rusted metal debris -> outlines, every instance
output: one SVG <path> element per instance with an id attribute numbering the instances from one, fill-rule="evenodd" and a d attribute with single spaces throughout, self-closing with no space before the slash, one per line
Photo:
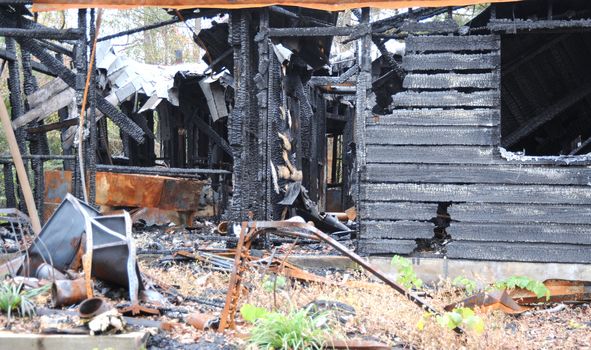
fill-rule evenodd
<path id="1" fill-rule="evenodd" d="M 525 304 L 529 304 L 549 302 L 587 301 L 591 301 L 591 282 L 587 281 L 575 281 L 556 279 L 550 279 L 543 282 L 550 292 L 550 295 L 548 299 L 544 297 L 539 298 L 533 293 L 527 290 L 518 288 L 509 292 L 509 296 L 521 305 Z"/>
<path id="2" fill-rule="evenodd" d="M 220 322 L 219 331 L 234 327 L 234 321 L 240 296 L 242 279 L 246 268 L 246 263 L 249 259 L 250 255 L 250 247 L 253 240 L 259 235 L 266 232 L 272 232 L 277 235 L 321 240 L 348 257 L 386 284 L 426 311 L 435 314 L 440 313 L 421 298 L 415 295 L 367 262 L 358 255 L 350 250 L 334 239 L 311 225 L 292 218 L 292 220 L 280 221 L 257 221 L 243 222 L 241 226 L 239 239 L 234 262 L 234 266 L 230 280 L 224 309 L 220 317 Z"/>
<path id="3" fill-rule="evenodd" d="M 214 328 L 218 325 L 220 320 L 219 318 L 209 314 L 197 312 L 194 312 L 187 316 L 186 320 L 188 324 L 199 330 L 205 331 Z"/>
<path id="4" fill-rule="evenodd" d="M 31 245 L 18 267 L 11 263 L 12 270 L 23 276 L 34 276 L 38 278 L 47 278 L 53 281 L 52 296 L 54 307 L 72 305 L 92 296 L 92 289 L 91 277 L 128 289 L 129 293 L 130 305 L 121 309 L 121 312 L 136 315 L 140 313 L 159 314 L 158 310 L 140 305 L 139 292 L 145 289 L 136 260 L 136 248 L 131 232 L 131 219 L 127 211 L 119 215 L 101 216 L 94 208 L 66 193 L 65 198 Z M 82 265 L 83 256 L 91 257 L 92 268 L 85 272 L 82 278 L 76 276 Z"/>
<path id="5" fill-rule="evenodd" d="M 457 307 L 464 307 L 471 308 L 478 307 L 485 311 L 496 310 L 500 310 L 509 314 L 518 314 L 526 311 L 530 308 L 523 307 L 516 303 L 509 295 L 506 290 L 500 291 L 495 291 L 478 293 L 463 300 L 457 303 L 451 304 L 445 307 L 445 311 L 450 311 Z"/>
<path id="6" fill-rule="evenodd" d="M 87 298 L 87 291 L 85 279 L 83 278 L 72 280 L 55 280 L 52 285 L 51 292 L 51 296 L 53 307 L 57 307 L 68 306 L 79 303 Z"/>
<path id="7" fill-rule="evenodd" d="M 550 279 L 543 282 L 548 289 L 550 293 L 548 297 L 538 297 L 532 292 L 524 289 L 518 288 L 509 291 L 503 290 L 498 290 L 490 292 L 481 292 L 455 303 L 446 306 L 445 310 L 450 311 L 457 307 L 479 308 L 485 311 L 494 310 L 500 310 L 510 314 L 518 314 L 526 311 L 532 308 L 526 306 L 530 304 L 564 302 L 572 302 L 587 301 L 591 300 L 591 282 L 562 280 L 556 279 Z"/>
<path id="8" fill-rule="evenodd" d="M 78 311 L 81 318 L 92 318 L 103 313 L 108 311 L 113 308 L 108 302 L 108 301 L 103 298 L 98 298 L 94 298 L 86 299 L 79 305 Z"/>
<path id="9" fill-rule="evenodd" d="M 199 212 L 200 215 L 214 215 L 213 203 L 202 203 L 202 193 L 208 182 L 203 180 L 178 178 L 173 177 L 138 174 L 130 174 L 106 172 L 96 172 L 96 204 L 106 209 L 121 207 L 132 208 L 156 208 L 162 211 L 172 211 L 178 213 L 179 224 L 191 225 L 195 215 Z M 45 216 L 52 212 L 57 204 L 61 202 L 67 193 L 71 192 L 72 175 L 71 171 L 46 171 L 44 175 L 45 183 Z M 142 213 L 150 221 L 159 221 L 161 212 L 154 212 L 150 211 Z"/>

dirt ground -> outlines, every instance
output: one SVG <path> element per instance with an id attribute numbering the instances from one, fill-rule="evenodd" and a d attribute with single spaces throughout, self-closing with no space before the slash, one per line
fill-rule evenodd
<path id="1" fill-rule="evenodd" d="M 263 285 L 269 277 L 262 268 L 252 268 L 246 273 L 243 283 L 245 292 L 240 299 L 241 305 L 247 303 L 281 312 L 302 308 L 312 302 L 320 300 L 341 302 L 355 309 L 354 314 L 331 324 L 331 332 L 335 338 L 359 339 L 380 341 L 394 348 L 423 349 L 591 349 L 591 305 L 587 303 L 565 305 L 557 308 L 557 304 L 540 305 L 529 312 L 519 315 L 507 315 L 499 311 L 484 313 L 477 312 L 484 320 L 485 330 L 480 334 L 470 330 L 460 335 L 438 324 L 433 317 L 425 318 L 425 312 L 386 285 L 374 281 L 364 271 L 342 271 L 327 269 L 312 272 L 325 276 L 331 283 L 313 283 L 290 280 L 274 292 Z M 152 334 L 148 342 L 148 349 L 245 349 L 251 326 L 238 317 L 237 329 L 220 334 L 213 331 L 199 331 L 186 323 L 187 316 L 195 312 L 219 316 L 224 304 L 230 273 L 213 269 L 211 264 L 195 261 L 175 261 L 170 254 L 178 250 L 213 250 L 225 248 L 227 240 L 212 241 L 204 237 L 211 234 L 213 225 L 205 225 L 198 233 L 173 228 L 138 231 L 136 235 L 140 268 L 146 279 L 163 288 L 158 288 L 169 301 L 161 310 L 164 315 L 143 318 L 164 322 L 166 330 L 149 329 Z M 450 280 L 442 280 L 436 285 L 424 286 L 423 297 L 438 310 L 466 296 L 464 291 L 452 285 Z M 43 326 L 43 316 L 36 316 L 32 319 L 18 318 L 10 324 L 10 330 L 22 333 L 38 333 Z M 108 297 L 116 305 L 125 303 L 125 290 L 102 288 L 99 282 L 97 294 Z M 313 245 L 306 248 L 299 248 L 298 254 L 305 252 L 312 254 L 337 254 L 323 245 Z M 362 288 L 342 285 L 346 281 L 361 281 L 371 286 Z M 36 299 L 38 307 L 49 308 L 49 295 Z M 276 250 L 279 254 L 290 251 L 290 244 L 284 244 Z M 417 326 L 422 319 L 426 320 L 423 330 Z M 6 325 L 6 317 L 0 315 L 0 324 Z M 75 323 L 80 321 L 74 317 L 67 322 Z"/>
<path id="2" fill-rule="evenodd" d="M 316 300 L 339 301 L 355 308 L 355 316 L 348 319 L 346 323 L 333 325 L 335 336 L 353 339 L 365 339 L 378 340 L 396 348 L 441 349 L 591 349 L 591 306 L 587 304 L 571 304 L 556 312 L 556 304 L 541 305 L 522 315 L 512 316 L 498 311 L 479 314 L 484 320 L 485 330 L 481 335 L 469 330 L 461 335 L 442 327 L 432 318 L 427 319 L 424 329 L 420 331 L 417 325 L 425 313 L 388 286 L 376 283 L 370 288 L 359 288 L 313 283 L 304 283 L 292 280 L 283 288 L 274 293 L 263 287 L 264 277 L 259 270 L 252 270 L 247 275 L 244 283 L 249 293 L 241 298 L 241 303 L 248 303 L 268 309 L 288 312 L 290 308 L 300 308 Z M 143 271 L 163 282 L 177 287 L 181 294 L 223 301 L 229 279 L 229 273 L 209 271 L 206 265 L 195 262 L 173 263 L 165 267 L 156 260 L 143 260 L 140 267 Z M 453 286 L 448 279 L 433 286 L 426 286 L 426 291 L 432 296 L 425 298 L 439 310 L 451 302 L 455 302 L 465 297 L 465 292 Z M 184 324 L 181 332 L 173 332 L 167 335 L 174 341 L 191 348 L 191 342 L 212 339 L 211 343 L 219 345 L 220 337 L 211 332 L 207 333 L 198 332 Z M 337 284 L 345 280 L 373 282 L 363 271 L 340 271 L 328 270 L 314 273 L 324 274 Z M 240 321 L 235 331 L 226 333 L 226 342 L 244 349 L 250 326 Z M 169 239 L 177 245 L 182 241 L 190 241 L 192 246 L 196 248 L 205 244 L 187 234 L 173 233 Z M 219 314 L 220 308 L 211 308 L 203 311 Z M 322 253 L 335 254 L 328 249 L 321 248 Z M 183 324 L 180 314 L 179 324 Z"/>

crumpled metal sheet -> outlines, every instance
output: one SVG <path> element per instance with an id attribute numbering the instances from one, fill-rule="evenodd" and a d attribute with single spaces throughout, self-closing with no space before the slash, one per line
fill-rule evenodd
<path id="1" fill-rule="evenodd" d="M 91 231 L 93 241 L 92 276 L 104 281 L 129 289 L 129 294 L 132 305 L 138 305 L 138 292 L 144 287 L 136 260 L 136 248 L 131 232 L 131 219 L 127 211 L 120 215 L 102 216 L 93 208 L 68 193 L 58 208 L 32 244 L 28 251 L 29 260 L 25 260 L 20 270 L 19 274 L 27 276 L 35 272 L 40 265 L 47 262 L 60 271 L 64 271 L 74 265 L 79 266 L 80 253 L 85 251 L 85 234 Z"/>
<path id="2" fill-rule="evenodd" d="M 473 308 L 478 307 L 482 310 L 486 311 L 493 310 L 500 310 L 509 314 L 518 314 L 527 311 L 529 308 L 521 306 L 511 298 L 505 290 L 497 290 L 490 292 L 481 292 L 462 300 L 459 302 L 451 304 L 445 307 L 446 312 L 458 307 L 462 307 Z"/>
<path id="3" fill-rule="evenodd" d="M 38 267 L 45 262 L 50 264 L 60 271 L 66 271 L 74 259 L 82 241 L 82 236 L 85 230 L 85 217 L 76 206 L 74 201 L 79 201 L 75 198 L 68 194 L 42 229 L 40 233 L 31 246 L 28 251 L 29 260 L 24 263 L 18 275 L 31 276 L 36 272 Z M 90 217 L 95 217 L 99 215 L 98 211 L 84 203 L 79 202 L 82 210 Z"/>
<path id="4" fill-rule="evenodd" d="M 481 292 L 455 303 L 446 306 L 445 309 L 449 311 L 456 307 L 466 307 L 471 308 L 478 307 L 486 311 L 496 309 L 501 310 L 509 314 L 518 314 L 531 309 L 525 305 L 540 303 L 550 303 L 570 301 L 587 301 L 591 300 L 591 282 L 587 281 L 575 281 L 555 279 L 550 279 L 543 282 L 550 292 L 549 298 L 543 297 L 539 298 L 532 292 L 524 289 L 518 288 L 509 291 L 503 290 L 499 290 L 491 292 Z"/>

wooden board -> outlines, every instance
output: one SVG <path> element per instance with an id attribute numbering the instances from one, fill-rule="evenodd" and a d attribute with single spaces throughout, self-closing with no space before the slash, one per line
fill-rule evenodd
<path id="1" fill-rule="evenodd" d="M 361 189 L 362 198 L 369 199 L 373 201 L 405 201 L 428 202 L 460 202 L 483 203 L 521 203 L 525 204 L 536 203 L 546 203 L 567 204 L 588 205 L 591 201 L 591 187 L 587 186 L 510 185 L 497 185 L 479 184 L 469 185 L 435 184 L 362 184 Z"/>
<path id="2" fill-rule="evenodd" d="M 447 257 L 454 258 L 481 260 L 514 261 L 539 262 L 574 263 L 587 263 L 591 262 L 591 258 L 589 253 L 591 246 L 587 245 L 545 244 L 519 243 L 479 242 L 458 242 L 454 241 L 447 245 Z"/>
<path id="3" fill-rule="evenodd" d="M 367 164 L 367 180 L 371 182 L 399 183 L 459 183 L 476 184 L 480 183 L 493 184 L 537 184 L 560 185 L 578 185 L 585 186 L 591 183 L 591 167 L 566 167 L 525 165 L 520 167 L 513 165 L 494 165 L 484 166 L 459 164 L 455 165 L 435 164 Z"/>
<path id="4" fill-rule="evenodd" d="M 358 252 L 361 254 L 368 254 L 370 253 L 374 255 L 381 254 L 386 254 L 390 255 L 395 254 L 402 254 L 404 255 L 412 253 L 417 246 L 415 240 L 398 240 L 376 239 L 360 239 L 358 243 Z"/>
<path id="5" fill-rule="evenodd" d="M 498 89 L 500 81 L 500 74 L 496 73 L 467 74 L 447 73 L 442 73 L 440 74 L 408 74 L 403 81 L 403 88 L 415 90 L 420 89 L 444 89 L 467 88 L 490 89 Z"/>
<path id="6" fill-rule="evenodd" d="M 387 115 L 378 115 L 369 117 L 366 124 L 369 126 L 376 125 L 403 125 L 426 126 L 496 126 L 500 124 L 500 111 L 496 109 L 398 109 Z"/>
<path id="7" fill-rule="evenodd" d="M 380 145 L 468 145 L 485 146 L 498 144 L 499 138 L 497 129 L 488 127 L 473 127 L 465 126 L 447 127 L 443 126 L 439 127 L 421 126 L 391 126 L 369 125 L 365 128 L 367 137 L 366 142 L 367 145 L 375 144 Z"/>
<path id="8" fill-rule="evenodd" d="M 567 244 L 582 244 L 591 245 L 591 222 L 587 225 L 549 224 L 521 224 L 467 223 L 452 222 L 446 231 L 451 235 L 452 239 L 462 241 L 506 242 L 566 243 Z"/>
<path id="9" fill-rule="evenodd" d="M 493 164 L 498 162 L 493 147 L 449 146 L 445 147 L 435 146 L 394 146 L 372 145 L 367 145 L 366 159 L 368 163 L 437 163 L 460 164 Z"/>
<path id="10" fill-rule="evenodd" d="M 408 71 L 452 71 L 475 70 L 493 70 L 500 67 L 500 56 L 498 53 L 482 54 L 462 54 L 442 53 L 440 54 L 412 54 L 403 56 L 402 68 Z"/>
<path id="11" fill-rule="evenodd" d="M 480 204 L 455 204 L 450 207 L 448 211 L 453 219 L 463 222 L 482 223 L 553 223 L 576 224 L 587 224 L 591 225 L 591 206 L 587 205 L 578 205 L 530 204 L 526 205 L 520 204 L 507 204 L 484 203 Z"/>
<path id="12" fill-rule="evenodd" d="M 415 107 L 419 108 L 430 107 L 498 107 L 500 103 L 500 95 L 498 91 L 481 91 L 469 93 L 465 93 L 452 91 L 435 91 L 431 92 L 403 92 L 392 95 L 393 102 L 392 105 L 396 107 Z"/>
<path id="13" fill-rule="evenodd" d="M 435 225 L 429 222 L 411 221 L 364 221 L 362 225 L 361 236 L 365 238 L 380 239 L 416 239 L 423 238 L 428 239 L 433 237 Z"/>
<path id="14" fill-rule="evenodd" d="M 361 208 L 359 214 L 363 217 L 369 220 L 421 220 L 425 221 L 434 218 L 437 214 L 438 203 L 394 202 L 363 202 L 360 204 Z M 361 223 L 365 224 L 365 220 Z"/>
<path id="15" fill-rule="evenodd" d="M 409 36 L 406 40 L 406 52 L 456 52 L 460 51 L 464 52 L 495 51 L 500 49 L 500 36 L 494 35 L 479 35 L 457 36 L 431 35 L 429 36 Z"/>
<path id="16" fill-rule="evenodd" d="M 574 166 L 589 166 L 589 160 L 584 157 L 556 158 L 558 157 L 544 158 L 533 157 L 530 159 L 522 159 L 508 160 L 501 157 L 497 147 L 465 146 L 458 146 L 448 145 L 444 147 L 433 145 L 414 145 L 410 146 L 396 145 L 375 145 L 369 144 L 367 147 L 366 158 L 368 163 L 418 163 L 430 164 L 434 163 L 439 164 L 490 164 L 524 166 L 525 165 L 550 165 L 556 167 L 564 165 L 571 167 Z"/>

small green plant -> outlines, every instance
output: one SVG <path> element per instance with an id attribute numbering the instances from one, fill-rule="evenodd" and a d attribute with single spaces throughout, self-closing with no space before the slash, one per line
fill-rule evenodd
<path id="1" fill-rule="evenodd" d="M 476 291 L 478 290 L 477 282 L 466 277 L 462 276 L 457 276 L 452 282 L 453 285 L 457 287 L 462 288 L 466 291 L 466 294 L 471 295 Z"/>
<path id="2" fill-rule="evenodd" d="M 454 329 L 460 327 L 463 329 L 469 329 L 474 331 L 477 333 L 483 333 L 485 326 L 483 319 L 479 316 L 475 315 L 474 311 L 468 308 L 455 308 L 452 312 L 447 312 L 441 316 L 437 316 L 437 322 L 443 327 L 450 329 Z"/>
<path id="3" fill-rule="evenodd" d="M 286 278 L 283 276 L 278 276 L 274 276 L 269 278 L 270 277 L 265 277 L 263 284 L 263 289 L 267 292 L 272 292 L 276 290 L 277 289 L 281 289 L 285 287 L 286 283 Z"/>
<path id="4" fill-rule="evenodd" d="M 244 320 L 250 323 L 253 323 L 258 319 L 262 317 L 268 313 L 266 309 L 261 307 L 257 307 L 251 304 L 245 304 L 240 308 L 240 313 Z"/>
<path id="5" fill-rule="evenodd" d="M 398 255 L 395 255 L 392 259 L 391 264 L 397 269 L 398 273 L 397 282 L 401 284 L 406 288 L 411 288 L 420 289 L 423 285 L 423 281 L 417 277 L 412 266 L 411 261 L 405 258 Z"/>
<path id="6" fill-rule="evenodd" d="M 0 310 L 6 313 L 9 322 L 14 311 L 16 311 L 21 316 L 33 316 L 35 313 L 35 305 L 31 299 L 36 296 L 50 289 L 50 284 L 39 288 L 27 290 L 26 291 L 22 289 L 22 284 L 16 285 L 18 284 L 7 282 L 2 282 L 0 285 Z"/>
<path id="7" fill-rule="evenodd" d="M 295 350 L 312 349 L 321 349 L 330 331 L 328 327 L 328 320 L 325 314 L 321 314 L 311 315 L 309 309 L 292 310 L 287 315 L 279 312 L 270 312 L 264 309 L 247 304 L 240 309 L 242 317 L 247 321 L 253 324 L 248 341 L 251 347 L 258 349 L 291 349 Z"/>
<path id="8" fill-rule="evenodd" d="M 499 281 L 494 284 L 494 287 L 498 289 L 505 289 L 509 290 L 517 288 L 525 289 L 535 294 L 539 298 L 545 297 L 548 301 L 550 297 L 550 292 L 548 288 L 540 281 L 524 276 L 513 276 L 506 279 Z"/>

